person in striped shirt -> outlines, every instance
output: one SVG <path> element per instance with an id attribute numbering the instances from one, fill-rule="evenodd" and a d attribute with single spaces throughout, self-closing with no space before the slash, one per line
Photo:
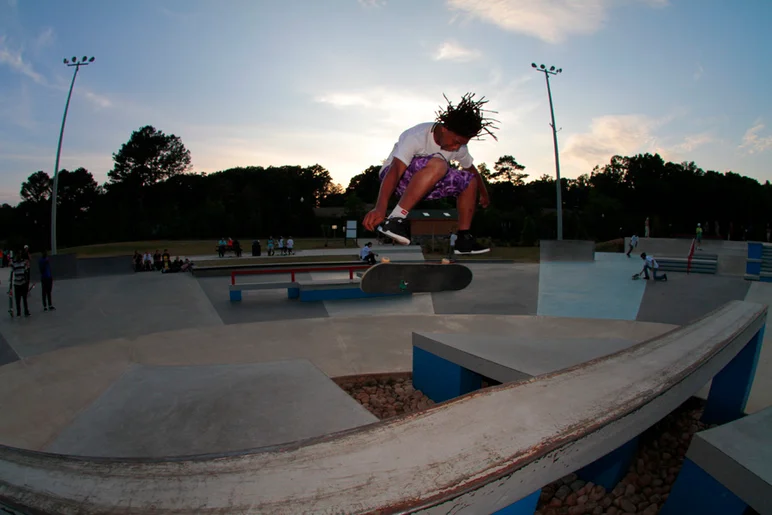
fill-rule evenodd
<path id="1" fill-rule="evenodd" d="M 15 256 L 9 280 L 11 282 L 15 300 L 17 317 L 21 318 L 21 305 L 23 302 L 24 310 L 24 317 L 30 317 L 27 298 L 29 284 L 27 272 L 27 264 L 23 257 L 23 252 L 18 252 Z"/>

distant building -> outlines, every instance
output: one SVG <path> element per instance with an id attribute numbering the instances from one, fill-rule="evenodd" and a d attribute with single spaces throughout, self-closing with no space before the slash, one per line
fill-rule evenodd
<path id="1" fill-rule="evenodd" d="M 414 238 L 447 236 L 452 230 L 456 230 L 458 221 L 458 214 L 456 209 L 422 209 L 418 208 L 412 210 L 407 217 L 410 223 L 411 236 Z"/>

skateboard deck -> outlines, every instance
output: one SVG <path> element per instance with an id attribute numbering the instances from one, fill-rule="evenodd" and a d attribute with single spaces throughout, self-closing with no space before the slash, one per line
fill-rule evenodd
<path id="1" fill-rule="evenodd" d="M 472 271 L 465 266 L 458 264 L 402 263 L 379 263 L 366 270 L 361 280 L 360 287 L 363 292 L 388 294 L 403 293 L 416 293 L 464 290 L 471 282 L 473 277 Z"/>

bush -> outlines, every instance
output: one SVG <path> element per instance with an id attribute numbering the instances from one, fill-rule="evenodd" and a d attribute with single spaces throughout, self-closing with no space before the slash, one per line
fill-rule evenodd
<path id="1" fill-rule="evenodd" d="M 535 221 L 531 216 L 527 216 L 524 221 L 523 225 L 523 229 L 521 235 L 521 241 L 523 245 L 528 246 L 532 246 L 536 244 L 538 237 L 538 229 Z"/>

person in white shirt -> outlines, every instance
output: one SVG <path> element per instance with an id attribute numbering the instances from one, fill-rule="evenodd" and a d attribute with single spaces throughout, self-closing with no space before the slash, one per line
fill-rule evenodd
<path id="1" fill-rule="evenodd" d="M 633 250 L 637 247 L 639 238 L 635 233 L 631 238 L 629 244 L 629 248 L 627 254 L 626 254 L 629 259 L 630 255 Z"/>
<path id="2" fill-rule="evenodd" d="M 288 256 L 289 255 L 293 254 L 294 242 L 294 241 L 290 235 L 286 242 L 286 246 Z"/>
<path id="3" fill-rule="evenodd" d="M 372 244 L 373 243 L 369 242 L 364 245 L 360 251 L 360 259 L 366 262 L 371 265 L 374 265 L 376 261 L 375 258 L 376 254 L 372 253 Z"/>
<path id="4" fill-rule="evenodd" d="M 667 281 L 667 274 L 663 274 L 662 276 L 657 277 L 657 270 L 659 269 L 659 265 L 653 256 L 648 256 L 644 251 L 640 256 L 644 261 L 644 267 L 641 272 L 644 276 L 647 281 L 649 278 L 648 270 L 652 270 L 653 278 L 656 281 L 660 280 Z"/>
<path id="5" fill-rule="evenodd" d="M 467 148 L 467 143 L 484 132 L 496 139 L 491 130 L 496 128 L 490 119 L 484 117 L 482 107 L 488 100 L 473 101 L 474 93 L 465 94 L 456 107 L 449 102 L 447 108 L 439 113 L 435 122 L 421 123 L 403 132 L 386 160 L 379 174 L 381 185 L 376 205 L 364 218 L 363 225 L 368 231 L 378 230 L 400 244 L 409 245 L 411 241 L 409 226 L 406 219 L 411 209 L 422 199 L 430 200 L 448 197 L 456 197 L 459 216 L 456 254 L 479 254 L 491 250 L 479 244 L 469 232 L 477 202 L 484 208 L 489 205 L 489 197 L 483 181 Z M 398 204 L 387 217 L 388 200 L 395 192 L 399 197 Z M 461 168 L 451 167 L 451 162 L 458 162 Z"/>

